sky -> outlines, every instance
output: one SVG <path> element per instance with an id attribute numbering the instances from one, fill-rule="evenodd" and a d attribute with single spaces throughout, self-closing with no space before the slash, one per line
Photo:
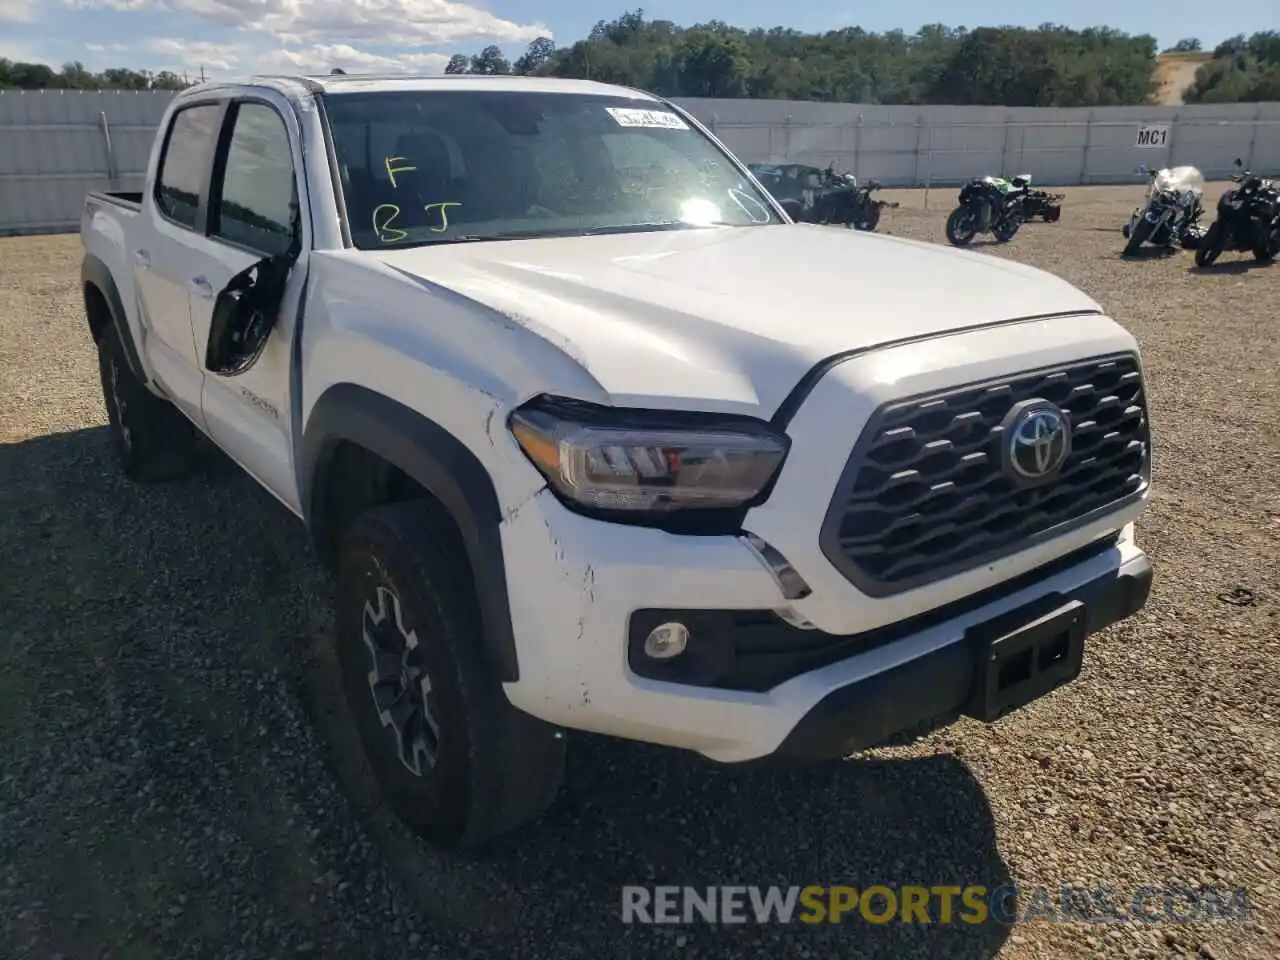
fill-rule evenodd
<path id="1" fill-rule="evenodd" d="M 440 72 L 452 52 L 471 53 L 495 43 L 514 60 L 534 37 L 548 35 L 563 45 L 584 37 L 595 22 L 641 6 L 649 19 L 668 19 L 685 26 L 715 18 L 742 27 L 782 25 L 805 31 L 823 31 L 856 25 L 877 32 L 898 28 L 911 32 L 926 23 L 942 22 L 955 26 L 1037 25 L 1048 20 L 1074 28 L 1105 24 L 1132 33 L 1153 33 L 1164 48 L 1185 37 L 1199 37 L 1208 50 L 1231 35 L 1276 28 L 1280 23 L 1280 0 L 1255 0 L 1222 8 L 1197 0 L 1164 0 L 1155 4 L 1092 0 L 1050 1 L 900 0 L 890 3 L 858 4 L 851 0 L 808 0 L 794 5 L 771 0 L 372 0 L 0 0 L 0 57 L 55 65 L 77 60 L 94 71 L 113 66 L 219 77 L 275 71 L 327 72 L 334 66 L 353 72 L 390 71 Z"/>

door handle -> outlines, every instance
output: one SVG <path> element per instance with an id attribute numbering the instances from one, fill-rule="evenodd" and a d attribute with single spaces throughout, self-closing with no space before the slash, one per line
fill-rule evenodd
<path id="1" fill-rule="evenodd" d="M 191 283 L 197 292 L 204 298 L 212 298 L 213 292 L 211 283 L 203 276 L 192 277 Z"/>
<path id="2" fill-rule="evenodd" d="M 151 264 L 151 258 L 149 252 L 145 249 L 138 249 L 134 254 L 139 265 L 145 269 L 149 268 Z"/>

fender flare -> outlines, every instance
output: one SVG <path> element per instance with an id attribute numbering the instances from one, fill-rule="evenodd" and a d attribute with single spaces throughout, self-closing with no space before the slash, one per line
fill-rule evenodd
<path id="1" fill-rule="evenodd" d="M 304 516 L 314 544 L 323 552 L 330 536 L 324 483 L 340 441 L 348 441 L 362 447 L 403 471 L 439 502 L 450 515 L 459 530 L 475 582 L 487 656 L 500 681 L 518 681 L 518 662 L 511 618 L 500 530 L 502 516 L 496 490 L 484 465 L 465 445 L 436 423 L 399 402 L 355 384 L 343 383 L 329 387 L 315 403 L 303 433 L 298 460 L 299 486 Z"/>
<path id="2" fill-rule="evenodd" d="M 82 294 L 85 298 L 86 319 L 89 319 L 88 288 L 92 286 L 98 290 L 104 298 L 124 349 L 126 360 L 133 374 L 143 383 L 148 383 L 150 379 L 143 366 L 135 345 L 125 309 L 114 278 L 108 266 L 94 254 L 86 253 L 82 261 L 81 280 Z M 96 341 L 97 331 L 93 331 L 91 326 Z"/>

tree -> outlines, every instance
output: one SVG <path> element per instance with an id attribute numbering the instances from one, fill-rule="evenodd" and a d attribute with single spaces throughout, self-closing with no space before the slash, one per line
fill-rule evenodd
<path id="1" fill-rule="evenodd" d="M 548 37 L 539 37 L 530 43 L 525 53 L 514 62 L 513 69 L 516 74 L 525 75 L 533 75 L 538 73 L 550 62 L 556 51 L 555 43 Z"/>
<path id="2" fill-rule="evenodd" d="M 0 58 L 0 88 L 88 90 L 112 89 L 141 90 L 157 89 L 172 90 L 182 89 L 190 85 L 186 80 L 170 72 L 163 71 L 157 74 L 125 68 L 111 68 L 98 73 L 89 72 L 79 61 L 66 63 L 57 73 L 49 65 L 18 62 Z"/>
<path id="3" fill-rule="evenodd" d="M 503 56 L 500 48 L 495 45 L 488 45 L 479 54 L 471 57 L 468 72 L 473 74 L 494 75 L 503 75 L 511 73 L 511 65 Z"/>
<path id="4" fill-rule="evenodd" d="M 1248 43 L 1245 35 L 1239 34 L 1222 42 L 1213 50 L 1213 59 L 1229 58 L 1246 52 L 1248 48 Z"/>
<path id="5" fill-rule="evenodd" d="M 1184 91 L 1183 98 L 1187 104 L 1280 101 L 1280 31 L 1263 31 L 1248 37 L 1237 35 L 1218 45 L 1211 60 L 1197 70 L 1194 82 Z"/>
<path id="6" fill-rule="evenodd" d="M 749 52 L 744 41 L 739 36 L 709 27 L 692 31 L 685 35 L 676 49 L 672 60 L 678 75 L 678 86 L 684 95 L 706 97 L 739 97 L 744 95 L 749 64 Z"/>
<path id="7" fill-rule="evenodd" d="M 536 38 L 512 65 L 497 46 L 450 57 L 445 73 L 526 74 L 589 79 L 633 86 L 667 96 L 757 97 L 884 104 L 986 104 L 1016 106 L 1103 106 L 1151 102 L 1157 47 L 1155 38 L 1103 27 L 1075 30 L 1051 22 L 1034 29 L 999 27 L 964 28 L 931 23 L 910 34 L 900 30 L 875 34 L 857 26 L 811 34 L 781 27 L 744 30 L 719 20 L 685 26 L 648 18 L 637 8 L 596 23 L 587 36 L 558 48 L 549 37 Z M 1233 38 L 1215 49 L 1215 59 L 1188 94 L 1189 102 L 1225 102 L 1245 98 L 1273 98 L 1280 55 L 1280 34 L 1274 31 Z M 120 69 L 93 74 L 71 63 L 61 73 L 41 64 L 9 64 L 0 69 L 0 85 L 31 87 L 161 89 L 185 82 L 170 74 Z M 1191 49 L 1195 38 L 1187 38 L 1174 49 Z"/>
<path id="8" fill-rule="evenodd" d="M 1201 51 L 1202 47 L 1201 41 L 1197 38 L 1186 38 L 1178 41 L 1172 48 L 1165 52 L 1197 52 Z"/>

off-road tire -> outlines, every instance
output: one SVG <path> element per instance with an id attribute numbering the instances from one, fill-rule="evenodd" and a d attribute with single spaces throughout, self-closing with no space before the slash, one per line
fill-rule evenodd
<path id="1" fill-rule="evenodd" d="M 153 393 L 136 377 L 127 361 L 117 327 L 113 322 L 104 329 L 97 344 L 100 377 L 113 445 L 125 476 L 138 483 L 155 483 L 173 479 L 187 473 L 193 462 L 196 434 L 193 425 L 171 402 Z"/>
<path id="2" fill-rule="evenodd" d="M 473 847 L 538 817 L 551 803 L 564 779 L 565 744 L 552 726 L 512 708 L 487 657 L 477 596 L 457 533 L 426 503 L 411 501 L 374 508 L 357 519 L 343 536 L 339 554 L 336 623 L 338 654 L 346 699 L 372 772 L 389 807 L 407 826 L 439 849 Z M 422 773 L 414 773 L 401 760 L 392 726 L 385 726 L 369 685 L 372 658 L 365 640 L 366 609 L 393 595 L 399 605 L 404 635 L 413 634 L 429 681 L 429 706 L 439 729 L 434 765 L 420 764 Z"/>

